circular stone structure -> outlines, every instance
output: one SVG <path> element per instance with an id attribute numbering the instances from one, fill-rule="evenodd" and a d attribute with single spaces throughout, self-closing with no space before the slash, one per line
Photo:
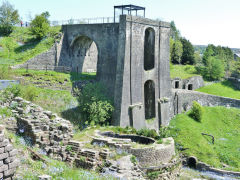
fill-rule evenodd
<path id="1" fill-rule="evenodd" d="M 169 137 L 170 138 L 163 138 L 163 142 L 162 144 L 158 144 L 151 138 L 135 135 L 130 135 L 124 134 L 122 135 L 111 132 L 104 132 L 96 131 L 96 137 L 93 137 L 92 143 L 102 143 L 107 145 L 110 147 L 114 147 L 119 149 L 119 148 L 130 154 L 135 155 L 139 163 L 140 167 L 145 168 L 160 166 L 168 163 L 172 160 L 175 155 L 175 149 L 174 142 L 173 138 Z"/>

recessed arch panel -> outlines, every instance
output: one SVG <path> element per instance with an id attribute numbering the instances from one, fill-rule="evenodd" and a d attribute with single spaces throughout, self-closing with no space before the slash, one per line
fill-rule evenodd
<path id="1" fill-rule="evenodd" d="M 144 70 L 150 70 L 154 68 L 155 58 L 155 32 L 153 28 L 148 28 L 145 30 L 144 45 Z"/>
<path id="2" fill-rule="evenodd" d="M 155 100 L 155 85 L 153 81 L 151 80 L 149 80 L 145 82 L 144 87 L 144 97 L 145 113 L 145 119 L 151 119 L 156 117 L 156 113 Z"/>

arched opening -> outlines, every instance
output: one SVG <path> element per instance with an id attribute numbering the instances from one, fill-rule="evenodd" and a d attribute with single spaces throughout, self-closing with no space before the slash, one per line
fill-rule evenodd
<path id="1" fill-rule="evenodd" d="M 178 89 L 179 87 L 179 81 L 175 81 L 175 89 Z"/>
<path id="2" fill-rule="evenodd" d="M 71 50 L 72 66 L 73 70 L 79 73 L 88 72 L 86 73 L 97 72 L 98 51 L 98 49 L 96 44 L 93 40 L 86 36 L 78 36 L 80 37 L 76 38 L 71 46 Z"/>
<path id="3" fill-rule="evenodd" d="M 189 157 L 187 161 L 188 166 L 191 168 L 192 168 L 196 169 L 197 161 L 198 160 L 194 157 Z"/>
<path id="4" fill-rule="evenodd" d="M 150 28 L 147 28 L 145 31 L 144 49 L 144 70 L 150 70 L 154 68 L 155 51 L 155 33 L 154 29 Z"/>
<path id="5" fill-rule="evenodd" d="M 153 81 L 151 80 L 149 80 L 145 82 L 144 87 L 144 94 L 145 110 L 145 119 L 151 119 L 156 117 L 155 108 L 155 86 Z"/>
<path id="6" fill-rule="evenodd" d="M 188 84 L 188 90 L 193 90 L 193 84 Z"/>

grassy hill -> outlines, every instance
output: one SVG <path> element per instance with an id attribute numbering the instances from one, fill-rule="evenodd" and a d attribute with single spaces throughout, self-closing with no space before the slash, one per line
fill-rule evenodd
<path id="1" fill-rule="evenodd" d="M 197 122 L 188 116 L 188 113 L 184 114 L 179 114 L 171 121 L 170 126 L 172 127 L 171 132 L 175 140 L 177 148 L 181 149 L 186 148 L 186 150 L 182 152 L 189 156 L 196 156 L 200 160 L 215 167 L 229 170 L 240 171 L 240 146 L 239 142 L 240 136 L 240 109 L 233 108 L 229 109 L 224 107 L 204 107 L 203 119 L 201 123 Z M 201 133 L 207 133 L 213 135 L 215 139 L 215 143 L 213 145 L 210 137 L 201 135 Z"/>
<path id="2" fill-rule="evenodd" d="M 203 92 L 209 94 L 220 96 L 232 98 L 236 99 L 240 99 L 240 90 L 235 89 L 233 85 L 230 81 L 221 81 L 223 82 L 215 83 L 214 83 L 210 85 L 202 87 L 196 90 L 196 91 Z"/>
<path id="3" fill-rule="evenodd" d="M 43 52 L 47 51 L 53 45 L 55 41 L 54 37 L 60 32 L 60 26 L 58 27 L 51 27 L 50 31 L 48 35 L 48 36 L 41 40 L 36 40 L 36 37 L 32 35 L 29 29 L 30 28 L 20 27 L 15 27 L 13 32 L 7 37 L 2 37 L 0 40 L 0 64 L 19 64 L 23 63 L 28 60 Z"/>
<path id="4" fill-rule="evenodd" d="M 182 79 L 186 79 L 191 77 L 194 76 L 199 75 L 196 70 L 194 66 L 192 65 L 172 65 L 171 63 L 170 68 L 170 74 L 171 78 L 175 78 L 178 77 Z"/>

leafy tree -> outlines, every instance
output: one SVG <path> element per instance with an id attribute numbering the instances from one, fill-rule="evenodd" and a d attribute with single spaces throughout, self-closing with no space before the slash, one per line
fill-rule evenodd
<path id="1" fill-rule="evenodd" d="M 182 64 L 192 64 L 196 63 L 194 61 L 194 48 L 190 41 L 184 38 L 181 38 L 182 48 L 183 46 L 183 51 L 181 60 Z"/>
<path id="2" fill-rule="evenodd" d="M 203 56 L 203 64 L 206 65 L 207 61 L 208 58 L 209 60 L 209 57 L 216 57 L 214 58 L 223 60 L 220 62 L 223 63 L 224 67 L 225 72 L 226 70 L 226 75 L 230 75 L 234 68 L 233 69 L 234 59 L 233 53 L 231 49 L 227 47 L 215 46 L 213 44 L 209 44 L 206 49 Z"/>
<path id="3" fill-rule="evenodd" d="M 20 21 L 19 18 L 18 10 L 15 10 L 13 5 L 12 5 L 7 1 L 3 1 L 2 5 L 0 7 L 0 33 L 4 35 L 9 35 L 13 30 L 13 26 L 16 24 Z"/>
<path id="4" fill-rule="evenodd" d="M 49 31 L 50 27 L 50 26 L 49 22 L 47 18 L 50 16 L 48 12 L 45 12 L 40 15 L 36 15 L 34 19 L 32 21 L 30 25 L 31 26 L 30 31 L 31 31 L 33 35 L 35 35 L 37 39 L 41 39 L 45 36 L 46 36 Z"/>
<path id="5" fill-rule="evenodd" d="M 202 72 L 203 77 L 209 80 L 218 80 L 222 78 L 223 76 L 224 78 L 224 66 L 222 62 L 223 60 L 218 59 L 215 57 L 211 57 L 213 56 L 209 57 L 206 61 L 206 64 Z"/>
<path id="6" fill-rule="evenodd" d="M 200 55 L 199 51 L 195 51 L 194 54 L 194 61 L 197 65 L 198 64 L 202 62 L 202 57 Z"/>
<path id="7" fill-rule="evenodd" d="M 180 40 L 175 40 L 174 44 L 173 45 L 172 52 L 171 57 L 172 55 L 171 59 L 173 63 L 177 63 L 179 64 L 181 63 L 181 59 L 183 51 L 183 46 Z"/>
<path id="8" fill-rule="evenodd" d="M 171 21 L 170 26 L 171 30 L 171 34 L 170 35 L 172 39 L 176 40 L 180 38 L 180 31 L 177 29 L 174 21 Z"/>

